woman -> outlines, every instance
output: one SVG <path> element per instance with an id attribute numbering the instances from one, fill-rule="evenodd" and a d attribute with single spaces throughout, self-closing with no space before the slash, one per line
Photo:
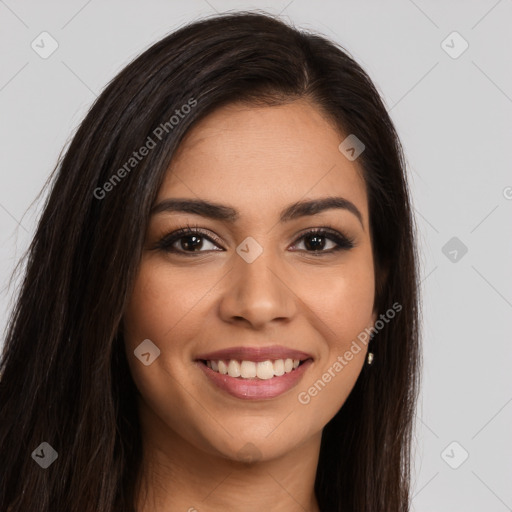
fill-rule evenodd
<path id="1" fill-rule="evenodd" d="M 125 68 L 101 94 L 82 123 L 59 165 L 29 253 L 23 285 L 9 325 L 1 364 L 0 401 L 0 511 L 165 511 L 163 510 L 409 511 L 409 458 L 419 367 L 419 307 L 415 237 L 403 156 L 395 129 L 370 78 L 340 47 L 318 35 L 301 32 L 265 14 L 243 12 L 217 16 L 188 25 L 155 44 Z"/>

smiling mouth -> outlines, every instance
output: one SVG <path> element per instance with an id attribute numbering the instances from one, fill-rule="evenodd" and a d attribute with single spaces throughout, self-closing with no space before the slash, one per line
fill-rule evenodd
<path id="1" fill-rule="evenodd" d="M 236 360 L 233 359 L 229 360 L 198 360 L 203 364 L 213 371 L 221 375 L 225 375 L 242 380 L 248 379 L 259 380 L 267 380 L 293 372 L 304 363 L 313 359 L 309 358 L 304 360 L 287 358 L 285 359 L 269 359 L 264 361 Z"/>

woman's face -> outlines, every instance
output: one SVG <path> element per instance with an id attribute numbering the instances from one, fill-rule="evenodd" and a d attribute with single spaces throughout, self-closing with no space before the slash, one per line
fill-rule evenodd
<path id="1" fill-rule="evenodd" d="M 283 106 L 258 108 L 234 104 L 217 110 L 194 127 L 182 143 L 159 192 L 147 231 L 146 244 L 133 294 L 124 318 L 126 350 L 132 374 L 140 395 L 139 404 L 143 430 L 153 438 L 174 439 L 181 450 L 186 446 L 210 456 L 241 460 L 276 458 L 320 439 L 322 429 L 345 402 L 365 362 L 366 347 L 356 337 L 374 324 L 374 271 L 365 185 L 357 161 L 350 161 L 337 149 L 343 139 L 313 105 L 302 100 Z M 343 198 L 336 208 L 290 208 L 293 204 L 320 201 L 326 198 Z M 177 208 L 171 199 L 216 205 Z M 183 233 L 173 240 L 168 235 L 188 226 L 201 233 Z M 314 228 L 327 228 L 327 233 L 303 235 Z M 300 359 L 300 367 L 290 370 L 294 359 Z M 213 370 L 203 362 L 214 359 Z"/>

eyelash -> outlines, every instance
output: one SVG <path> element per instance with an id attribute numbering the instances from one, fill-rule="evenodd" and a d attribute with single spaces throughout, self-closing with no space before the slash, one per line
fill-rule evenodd
<path id="1" fill-rule="evenodd" d="M 203 252 L 210 252 L 208 251 L 185 251 L 173 248 L 173 244 L 182 238 L 193 236 L 200 236 L 208 240 L 213 243 L 220 245 L 220 240 L 203 232 L 197 225 L 190 227 L 187 223 L 187 226 L 179 229 L 165 236 L 158 241 L 153 248 L 157 250 L 161 250 L 165 252 L 194 257 Z M 311 251 L 303 250 L 298 251 L 305 252 L 314 256 L 320 256 L 337 252 L 343 250 L 349 250 L 355 247 L 354 239 L 338 232 L 329 225 L 318 228 L 313 228 L 302 234 L 294 243 L 294 245 L 306 238 L 312 236 L 319 236 L 324 237 L 336 243 L 336 247 L 328 250 Z"/>

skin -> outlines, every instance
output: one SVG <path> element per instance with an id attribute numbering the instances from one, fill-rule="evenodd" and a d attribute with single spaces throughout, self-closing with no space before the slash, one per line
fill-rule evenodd
<path id="1" fill-rule="evenodd" d="M 144 461 L 143 479 L 149 493 L 139 498 L 138 512 L 183 511 L 319 511 L 314 489 L 322 429 L 345 402 L 365 362 L 366 345 L 307 404 L 299 403 L 298 394 L 308 390 L 348 349 L 359 333 L 375 323 L 374 298 L 375 277 L 365 185 L 357 161 L 350 162 L 337 148 L 346 135 L 341 135 L 314 105 L 303 99 L 283 106 L 261 107 L 233 104 L 213 112 L 193 128 L 184 139 L 160 189 L 156 203 L 168 198 L 198 198 L 230 206 L 239 211 L 240 219 L 233 224 L 188 213 L 162 212 L 151 217 L 137 280 L 124 319 L 125 341 L 130 370 L 140 394 L 137 398 L 142 429 Z M 235 398 L 214 386 L 193 361 L 198 354 L 235 346 L 269 346 L 275 343 L 310 353 L 315 360 L 296 387 L 273 399 L 251 401 Z M 339 195 L 351 201 L 362 214 L 362 223 L 347 209 L 332 209 L 283 223 L 279 222 L 280 211 L 293 202 Z M 194 256 L 187 256 L 186 238 L 173 244 L 182 254 L 153 249 L 161 237 L 188 225 L 217 237 L 221 242 L 205 240 Z M 314 256 L 301 236 L 305 230 L 327 226 L 354 239 L 355 248 L 327 254 L 336 243 L 324 237 L 323 256 Z M 148 338 L 162 351 L 152 364 L 145 366 L 134 356 L 135 347 Z M 250 235 L 264 250 L 250 265 L 238 255 L 236 247 Z M 239 460 L 238 452 L 249 442 L 257 448 L 257 461 L 248 464 Z"/>

